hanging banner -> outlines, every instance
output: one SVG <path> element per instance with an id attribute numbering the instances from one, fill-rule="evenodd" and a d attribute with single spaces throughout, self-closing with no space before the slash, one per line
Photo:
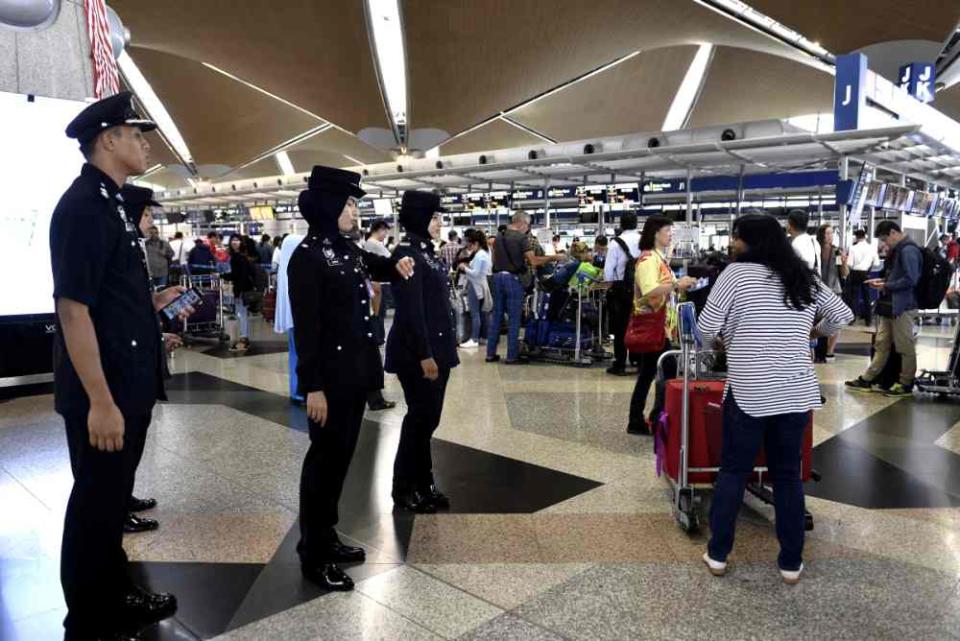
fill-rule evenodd
<path id="1" fill-rule="evenodd" d="M 113 55 L 113 49 L 110 39 L 110 30 L 107 18 L 107 12 L 104 0 L 84 0 L 84 5 L 88 37 L 91 44 L 91 55 L 93 67 L 94 98 L 101 99 L 119 93 L 119 76 L 116 62 Z"/>

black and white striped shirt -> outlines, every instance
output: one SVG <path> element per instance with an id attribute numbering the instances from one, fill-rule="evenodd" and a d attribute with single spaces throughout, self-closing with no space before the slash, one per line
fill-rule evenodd
<path id="1" fill-rule="evenodd" d="M 778 276 L 766 266 L 754 263 L 733 263 L 722 272 L 709 296 L 698 321 L 706 345 L 710 345 L 717 336 L 721 336 L 726 347 L 728 364 L 728 379 L 725 393 L 732 390 L 738 406 L 748 415 L 759 417 L 807 411 L 821 408 L 820 392 L 810 354 L 810 337 L 815 319 L 820 319 L 816 329 L 818 335 L 832 335 L 853 319 L 853 314 L 840 298 L 816 279 L 817 294 L 813 304 L 802 310 L 787 307 L 784 301 L 784 289 Z"/>

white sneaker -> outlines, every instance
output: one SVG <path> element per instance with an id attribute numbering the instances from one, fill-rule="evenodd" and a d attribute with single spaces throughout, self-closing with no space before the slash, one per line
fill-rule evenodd
<path id="1" fill-rule="evenodd" d="M 478 342 L 471 339 L 461 344 L 460 347 L 465 348 L 475 348 L 479 347 L 479 343 Z"/>
<path id="2" fill-rule="evenodd" d="M 712 575 L 719 577 L 724 576 L 727 570 L 727 562 L 720 562 L 710 559 L 709 552 L 705 552 L 703 556 L 703 560 Z"/>
<path id="3" fill-rule="evenodd" d="M 779 569 L 784 582 L 789 585 L 796 585 L 799 581 L 804 568 L 802 563 L 800 567 L 797 571 L 790 571 Z"/>

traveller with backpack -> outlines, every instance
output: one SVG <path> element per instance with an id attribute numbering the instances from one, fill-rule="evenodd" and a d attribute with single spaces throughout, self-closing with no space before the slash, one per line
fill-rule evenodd
<path id="1" fill-rule="evenodd" d="M 951 270 L 948 262 L 931 250 L 921 248 L 903 232 L 898 224 L 885 219 L 877 225 L 875 235 L 888 250 L 889 271 L 884 279 L 869 279 L 865 284 L 881 292 L 881 298 L 878 307 L 879 325 L 874 345 L 875 354 L 867 370 L 858 378 L 845 383 L 851 390 L 883 392 L 886 396 L 897 397 L 912 396 L 917 364 L 914 325 L 918 309 L 938 308 L 948 288 Z M 893 345 L 901 356 L 902 362 L 899 381 L 885 391 L 875 383 L 887 363 Z M 883 303 L 889 299 L 889 312 Z"/>
<path id="2" fill-rule="evenodd" d="M 623 376 L 627 375 L 626 368 L 627 351 L 624 342 L 624 337 L 633 306 L 634 284 L 636 259 L 640 256 L 639 244 L 640 235 L 637 229 L 637 215 L 631 212 L 624 212 L 620 219 L 620 232 L 609 246 L 604 266 L 604 281 L 612 283 L 607 295 L 609 330 L 614 335 L 614 361 L 606 372 L 612 375 Z"/>

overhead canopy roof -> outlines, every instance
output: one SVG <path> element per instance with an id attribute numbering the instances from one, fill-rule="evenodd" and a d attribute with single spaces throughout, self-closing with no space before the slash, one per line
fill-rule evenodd
<path id="1" fill-rule="evenodd" d="M 828 69 L 798 49 L 708 6 L 713 0 L 400 0 L 406 65 L 408 130 L 437 129 L 451 137 L 438 145 L 443 155 L 660 130 L 698 46 L 714 44 L 712 58 L 686 124 L 694 127 L 830 111 L 833 78 Z M 154 161 L 169 167 L 150 175 L 159 184 L 188 186 L 187 177 L 232 178 L 273 167 L 267 155 L 296 138 L 287 151 L 298 173 L 317 163 L 346 167 L 390 161 L 395 151 L 371 146 L 366 132 L 391 129 L 364 14 L 365 0 L 250 0 L 239 4 L 230 0 L 110 0 L 133 35 L 128 51 L 175 120 L 199 168 L 170 167 L 177 158 L 155 146 Z M 751 5 L 837 53 L 882 41 L 916 38 L 942 40 L 960 16 L 960 4 L 954 0 L 922 0 L 906 9 L 901 1 L 755 0 Z M 333 126 L 299 141 L 306 133 L 328 123 Z"/>

